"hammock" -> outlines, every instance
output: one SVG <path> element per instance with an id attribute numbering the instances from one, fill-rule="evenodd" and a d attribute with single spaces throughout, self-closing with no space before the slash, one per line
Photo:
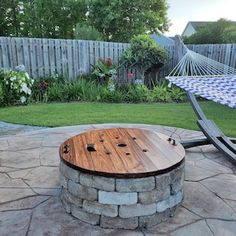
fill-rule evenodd
<path id="1" fill-rule="evenodd" d="M 166 77 L 170 82 L 187 91 L 202 97 L 230 107 L 232 108 L 236 108 L 236 69 L 215 61 L 211 59 L 194 52 L 188 49 L 184 45 L 186 53 L 180 61 L 167 77 Z"/>
<path id="2" fill-rule="evenodd" d="M 182 88 L 187 91 L 187 95 L 192 106 L 198 118 L 197 124 L 206 136 L 204 139 L 180 141 L 185 149 L 197 146 L 212 144 L 218 149 L 228 156 L 236 164 L 236 139 L 227 137 L 217 126 L 212 120 L 208 120 L 198 104 L 196 99 L 193 94 L 195 94 L 207 99 L 212 100 L 221 104 L 226 105 L 232 108 L 236 108 L 236 69 L 235 69 L 189 50 L 186 46 L 182 44 L 186 53 L 170 74 L 170 75 L 166 77 L 170 82 Z"/>

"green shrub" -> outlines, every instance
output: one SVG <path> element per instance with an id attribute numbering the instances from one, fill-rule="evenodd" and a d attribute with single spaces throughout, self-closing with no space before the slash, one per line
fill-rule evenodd
<path id="1" fill-rule="evenodd" d="M 186 94 L 183 90 L 179 88 L 174 85 L 172 85 L 170 89 L 169 89 L 172 101 L 177 102 L 183 102 L 187 100 L 186 95 Z"/>
<path id="2" fill-rule="evenodd" d="M 110 91 L 108 89 L 104 89 L 102 96 L 102 100 L 103 102 L 107 102 L 120 103 L 124 101 L 124 96 L 123 92 L 118 90 Z"/>
<path id="3" fill-rule="evenodd" d="M 63 102 L 78 101 L 101 102 L 112 102 L 116 103 L 127 102 L 131 103 L 150 102 L 183 102 L 186 98 L 183 91 L 175 86 L 168 88 L 168 82 L 164 81 L 156 85 L 153 90 L 148 89 L 147 86 L 141 84 L 132 85 L 127 83 L 119 84 L 115 84 L 115 81 L 110 79 L 107 84 L 101 84 L 91 78 L 91 76 L 84 76 L 74 80 L 65 80 L 64 78 L 60 77 L 41 78 L 36 81 L 33 87 L 33 97 L 32 101 L 39 102 Z"/>
<path id="4" fill-rule="evenodd" d="M 127 68 L 131 68 L 136 69 L 136 71 L 140 73 L 142 81 L 145 77 L 145 72 L 146 74 L 154 68 L 158 69 L 159 67 L 163 66 L 166 59 L 166 54 L 165 49 L 164 49 L 160 46 L 152 39 L 147 35 L 139 35 L 132 38 L 130 47 L 124 52 L 121 58 L 121 64 L 123 65 Z"/>
<path id="5" fill-rule="evenodd" d="M 56 84 L 53 86 L 48 88 L 47 92 L 44 94 L 44 98 L 43 102 L 47 102 L 47 101 L 51 102 L 58 101 L 65 101 L 65 97 L 64 95 L 66 88 L 67 87 L 60 84 Z M 46 100 L 45 98 L 46 96 Z"/>
<path id="6" fill-rule="evenodd" d="M 125 97 L 125 101 L 130 102 L 138 103 L 141 102 L 147 102 L 151 99 L 149 99 L 150 95 L 150 90 L 144 85 L 131 85 L 128 90 Z"/>
<path id="7" fill-rule="evenodd" d="M 4 101 L 4 94 L 3 89 L 1 83 L 0 86 L 0 107 L 5 106 Z"/>
<path id="8" fill-rule="evenodd" d="M 90 102 L 97 101 L 101 101 L 103 93 L 104 87 L 97 84 L 93 81 L 82 79 L 84 78 L 79 78 L 79 79 L 72 81 L 68 81 L 68 82 L 64 84 L 60 83 L 56 84 L 53 86 L 48 88 L 47 97 L 48 95 L 48 101 L 92 101 Z"/>
<path id="9" fill-rule="evenodd" d="M 109 80 L 113 78 L 113 77 L 117 75 L 117 71 L 116 66 L 113 65 L 112 60 L 111 58 L 107 58 L 106 60 L 103 60 L 101 57 L 98 61 L 96 66 L 92 66 L 93 68 L 92 76 L 94 77 L 99 84 L 104 85 L 108 84 Z"/>
<path id="10" fill-rule="evenodd" d="M 185 92 L 181 89 L 174 85 L 173 84 L 170 88 L 168 85 L 168 81 L 165 80 L 160 82 L 153 88 L 152 93 L 152 100 L 155 102 L 182 102 L 186 101 L 186 96 Z"/>
<path id="11" fill-rule="evenodd" d="M 159 83 L 153 88 L 152 93 L 152 98 L 154 102 L 171 102 L 172 98 L 171 100 L 171 95 L 168 89 L 168 87 L 165 82 L 161 82 Z"/>
<path id="12" fill-rule="evenodd" d="M 32 89 L 32 100 L 38 102 L 47 102 L 48 100 L 48 89 L 53 87 L 56 86 L 55 90 L 59 88 L 57 86 L 57 85 L 64 84 L 66 83 L 66 79 L 62 76 L 59 76 L 55 75 L 57 76 L 48 77 L 44 78 L 46 77 L 37 78 L 34 83 Z M 55 92 L 57 91 L 53 91 Z"/>

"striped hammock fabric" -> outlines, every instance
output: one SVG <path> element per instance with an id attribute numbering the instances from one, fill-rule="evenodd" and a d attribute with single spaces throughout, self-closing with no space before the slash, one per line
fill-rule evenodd
<path id="1" fill-rule="evenodd" d="M 227 77 L 223 78 L 221 77 L 217 77 L 213 78 L 213 77 L 208 78 L 190 77 L 167 78 L 170 82 L 183 89 L 194 94 L 202 97 L 209 100 L 228 106 L 232 108 L 236 108 L 236 76 L 234 77 Z"/>
<path id="2" fill-rule="evenodd" d="M 228 106 L 232 108 L 236 108 L 236 69 L 228 66 L 216 61 L 189 50 L 185 46 L 186 50 L 186 53 L 176 66 L 166 78 L 167 80 L 188 92 L 195 94 L 209 100 Z"/>

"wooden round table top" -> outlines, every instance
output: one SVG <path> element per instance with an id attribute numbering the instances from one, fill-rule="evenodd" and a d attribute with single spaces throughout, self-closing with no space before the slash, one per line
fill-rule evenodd
<path id="1" fill-rule="evenodd" d="M 185 151 L 181 144 L 173 145 L 173 142 L 167 141 L 169 137 L 163 134 L 143 129 L 129 128 L 113 128 L 109 129 L 92 130 L 70 138 L 63 143 L 60 147 L 60 158 L 70 167 L 92 174 L 97 175 L 119 177 L 129 178 L 130 177 L 142 177 L 161 174 L 177 167 L 183 160 L 185 156 Z"/>

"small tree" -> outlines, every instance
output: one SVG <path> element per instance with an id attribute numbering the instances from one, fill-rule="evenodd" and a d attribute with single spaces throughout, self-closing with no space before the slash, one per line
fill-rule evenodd
<path id="1" fill-rule="evenodd" d="M 144 82 L 145 77 L 145 74 L 153 68 L 157 69 L 164 65 L 164 64 L 166 57 L 166 53 L 164 49 L 160 46 L 152 39 L 147 35 L 139 35 L 134 37 L 131 41 L 131 45 L 123 54 L 121 60 L 121 64 L 125 66 L 127 68 L 131 68 L 136 69 L 136 71 L 140 73 L 141 78 Z"/>

